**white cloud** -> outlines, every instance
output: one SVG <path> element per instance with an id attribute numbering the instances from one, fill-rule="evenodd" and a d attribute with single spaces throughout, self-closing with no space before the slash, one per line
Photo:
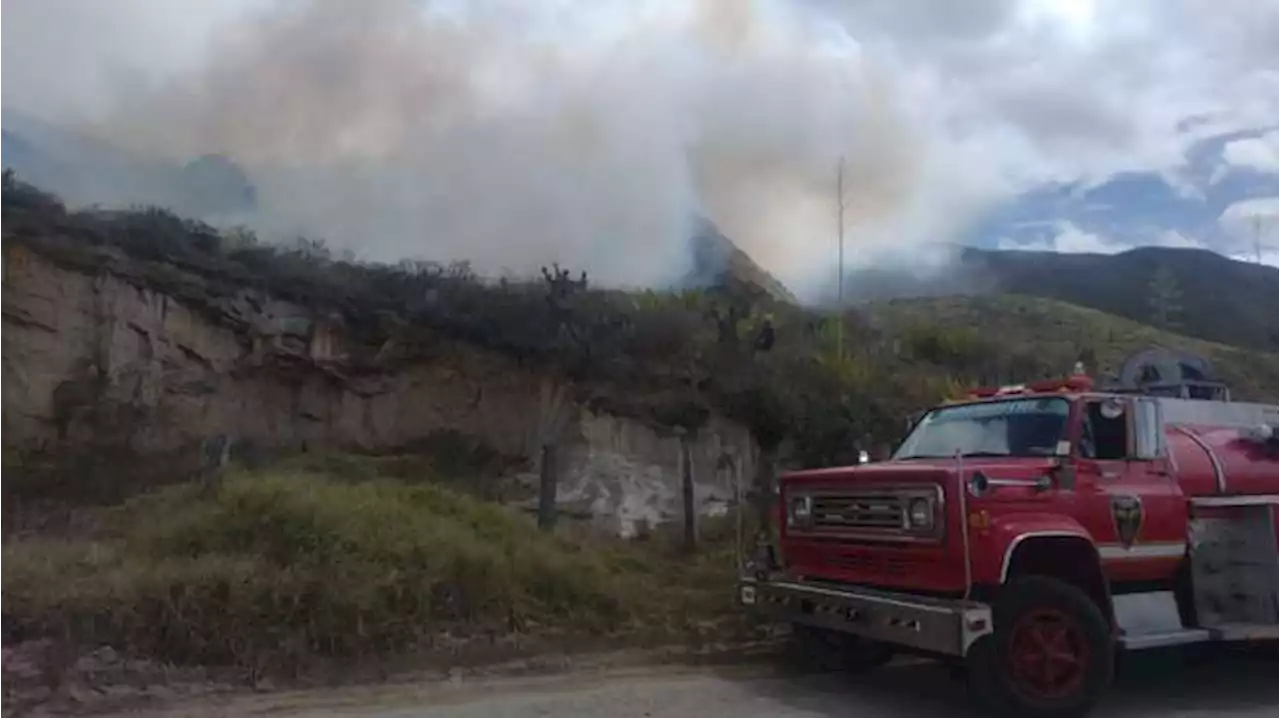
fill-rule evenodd
<path id="1" fill-rule="evenodd" d="M 1246 261 L 1260 261 L 1275 265 L 1280 254 L 1280 198 L 1272 197 L 1241 201 L 1228 206 L 1218 218 L 1218 224 L 1226 237 L 1227 245 L 1223 251 L 1236 258 Z"/>
<path id="2" fill-rule="evenodd" d="M 1242 253 L 1228 254 L 1229 257 L 1238 261 L 1250 263 L 1259 263 L 1274 267 L 1280 267 L 1280 255 L 1275 247 L 1261 247 L 1259 251 L 1255 253 Z"/>
<path id="3" fill-rule="evenodd" d="M 1087 231 L 1068 221 L 1060 221 L 1056 223 L 1054 235 L 1050 238 L 1028 242 L 1020 242 L 1007 238 L 1000 241 L 997 248 L 1008 250 L 1037 251 L 1050 251 L 1075 254 L 1116 254 L 1136 247 L 1132 242 Z M 1147 238 L 1142 246 L 1156 246 L 1176 248 L 1206 248 L 1203 243 L 1175 231 L 1169 230 L 1160 233 L 1153 238 Z"/>
<path id="4" fill-rule="evenodd" d="M 1232 226 L 1244 226 L 1256 217 L 1264 221 L 1274 222 L 1280 209 L 1280 198 L 1274 197 L 1268 197 L 1239 201 L 1228 206 L 1219 217 L 1219 221 Z"/>
<path id="5" fill-rule="evenodd" d="M 1002 239 L 997 247 L 1006 250 L 1041 251 L 1051 251 L 1067 253 L 1089 253 L 1106 254 L 1120 252 L 1123 248 L 1109 243 L 1097 234 L 1085 231 L 1070 222 L 1057 222 L 1056 231 L 1052 238 L 1020 243 L 1011 239 Z"/>
<path id="6" fill-rule="evenodd" d="M 1253 169 L 1263 172 L 1276 173 L 1280 168 L 1280 138 L 1275 130 L 1259 137 L 1238 140 L 1228 143 L 1223 150 L 1223 158 L 1229 164 Z"/>
<path id="7" fill-rule="evenodd" d="M 1155 246 L 1175 248 L 1194 249 L 1208 249 L 1207 245 L 1203 242 L 1189 237 L 1175 230 L 1167 230 L 1158 234 L 1154 240 L 1150 242 L 1148 246 Z"/>
<path id="8" fill-rule="evenodd" d="M 991 164 L 1020 179 L 1072 179 L 1106 176 L 1123 169 L 1162 170 L 1182 164 L 1182 151 L 1194 137 L 1185 132 L 1189 118 L 1210 119 L 1199 128 L 1229 130 L 1274 125 L 1277 114 L 1277 9 L 1274 3 L 1245 0 L 1220 3 L 1203 0 L 1103 0 L 1088 2 L 1029 0 L 1025 2 L 980 2 L 983 25 L 938 41 L 931 35 L 920 40 L 897 30 L 894 44 L 919 72 L 934 76 L 946 99 L 939 109 L 951 115 L 950 127 L 987 147 Z M 939 3 L 892 0 L 846 3 L 831 0 L 824 5 L 841 8 L 851 28 L 877 27 L 875 10 L 888 3 L 900 7 L 886 33 L 918 21 Z M 971 3 L 955 3 L 957 15 L 969 9 Z"/>
<path id="9" fill-rule="evenodd" d="M 997 249 L 1012 251 L 1041 251 L 1082 254 L 1115 254 L 1132 249 L 1138 246 L 1082 230 L 1068 222 L 1053 239 L 1028 242 L 1019 242 L 1006 238 L 998 242 Z M 1253 263 L 1258 262 L 1271 266 L 1280 266 L 1280 245 L 1274 229 L 1264 233 L 1260 242 L 1245 249 L 1242 244 L 1236 244 L 1234 249 L 1229 249 L 1220 253 L 1234 260 Z M 1140 246 L 1156 246 L 1195 249 L 1210 249 L 1206 245 L 1174 231 L 1170 231 L 1161 235 L 1157 240 Z"/>

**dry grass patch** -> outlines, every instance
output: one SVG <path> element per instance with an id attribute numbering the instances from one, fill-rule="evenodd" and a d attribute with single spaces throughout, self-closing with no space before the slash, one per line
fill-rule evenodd
<path id="1" fill-rule="evenodd" d="M 24 635 L 52 636 L 86 644 L 106 644 L 175 662 L 282 668 L 304 666 L 313 658 L 355 658 L 429 648 L 440 642 L 522 634 L 646 639 L 713 632 L 737 618 L 731 603 L 732 551 L 721 545 L 695 557 L 681 557 L 661 538 L 640 545 L 599 537 L 538 532 L 529 516 L 437 486 L 378 479 L 357 482 L 301 471 L 230 474 L 215 490 L 185 484 L 144 495 L 102 512 L 100 529 L 93 537 L 71 540 L 36 537 L 6 541 L 2 557 L 6 623 Z"/>

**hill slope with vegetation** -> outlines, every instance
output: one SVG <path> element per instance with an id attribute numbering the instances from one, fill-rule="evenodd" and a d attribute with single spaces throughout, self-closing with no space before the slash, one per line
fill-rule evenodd
<path id="1" fill-rule="evenodd" d="M 1104 359 L 1099 368 L 1111 370 L 1120 356 L 1148 345 L 1166 345 L 1208 354 L 1245 398 L 1274 396 L 1275 357 L 1190 340 L 1129 321 L 1059 303 L 996 296 L 881 302 L 840 314 L 811 311 L 776 296 L 776 288 L 740 277 L 698 290 L 630 292 L 595 288 L 586 274 L 554 267 L 529 280 L 492 282 L 477 276 L 466 266 L 407 261 L 395 265 L 354 262 L 334 257 L 321 242 L 302 241 L 286 246 L 263 243 L 246 231 L 223 232 L 158 209 L 68 211 L 57 199 L 6 174 L 3 195 L 3 242 L 21 244 L 61 263 L 91 273 L 114 272 L 200 309 L 249 286 L 343 320 L 356 346 L 345 360 L 353 371 L 389 371 L 380 351 L 390 341 L 403 348 L 395 362 L 413 362 L 416 354 L 429 355 L 440 334 L 498 353 L 576 386 L 580 400 L 623 414 L 642 415 L 664 425 L 698 428 L 712 409 L 747 424 L 760 444 L 794 466 L 850 461 L 858 444 L 892 442 L 899 436 L 903 416 L 975 382 L 1014 381 L 1064 372 L 1080 357 Z"/>
<path id="2" fill-rule="evenodd" d="M 116 274 L 198 310 L 217 311 L 217 300 L 251 286 L 343 320 L 354 341 L 346 370 L 384 373 L 405 362 L 430 361 L 443 336 L 497 353 L 577 388 L 579 401 L 671 426 L 698 429 L 712 411 L 739 419 L 780 466 L 801 467 L 853 463 L 860 448 L 894 443 L 908 414 L 971 386 L 1063 374 L 1079 359 L 1106 373 L 1131 352 L 1154 344 L 1185 349 L 1209 356 L 1242 396 L 1268 400 L 1276 393 L 1276 357 L 1178 336 L 1093 310 L 1028 296 L 950 297 L 879 302 L 840 314 L 811 311 L 743 278 L 696 290 L 629 292 L 595 288 L 585 274 L 554 267 L 527 281 L 487 282 L 463 265 L 358 263 L 336 258 L 318 241 L 272 246 L 245 232 L 223 232 L 160 210 L 69 211 L 55 198 L 5 174 L 2 238 L 79 272 Z M 471 495 L 439 470 L 384 472 L 392 462 L 367 457 L 318 464 L 306 461 L 230 473 L 214 483 L 171 485 L 106 508 L 71 508 L 77 530 L 16 535 L 8 519 L 3 558 L 6 637 L 53 637 L 181 663 L 224 663 L 250 672 L 304 670 L 313 663 L 439 649 L 469 642 L 660 640 L 682 635 L 700 641 L 750 633 L 728 600 L 734 558 L 732 521 L 703 524 L 699 554 L 689 557 L 659 533 L 645 541 L 583 540 L 570 525 L 539 532 L 530 516 Z M 25 467 L 6 454 L 6 511 Z M 379 349 L 391 342 L 405 348 L 390 364 Z"/>
<path id="3" fill-rule="evenodd" d="M 1277 313 L 1274 299 L 1280 286 L 1280 275 L 1274 267 L 1234 260 L 1207 250 L 1178 248 L 1144 247 L 1113 255 L 1000 252 L 973 252 L 967 261 L 979 262 L 997 277 L 1001 290 L 1054 298 L 1212 341 L 1274 352 L 1277 345 Z"/>
<path id="4" fill-rule="evenodd" d="M 1274 267 L 1231 259 L 1207 250 L 1163 247 L 1143 247 L 1116 254 L 1071 254 L 1043 251 L 1003 251 L 968 248 L 959 249 L 957 260 L 942 277 L 918 278 L 908 272 L 877 269 L 854 273 L 847 284 L 852 295 L 865 300 L 958 293 L 1029 295 L 1071 303 L 1195 338 L 1272 353 L 1277 347 L 1277 311 L 1273 302 L 1280 288 L 1280 272 Z"/>
<path id="5" fill-rule="evenodd" d="M 322 243 L 305 241 L 286 246 L 263 243 L 247 232 L 222 232 L 158 209 L 68 211 L 57 199 L 6 175 L 3 199 L 4 243 L 18 244 L 68 268 L 90 274 L 111 273 L 214 315 L 245 288 L 257 289 L 343 322 L 351 346 L 345 361 L 350 372 L 385 372 L 432 355 L 441 335 L 507 356 L 524 366 L 575 386 L 579 400 L 620 414 L 642 415 L 664 425 L 698 428 L 712 409 L 745 422 L 768 451 L 787 441 L 804 463 L 840 460 L 817 446 L 830 446 L 831 436 L 894 438 L 901 424 L 899 417 L 918 404 L 936 401 L 948 379 L 933 366 L 878 360 L 890 345 L 852 314 L 844 317 L 846 338 L 871 352 L 855 359 L 834 356 L 835 316 L 820 316 L 774 298 L 767 290 L 742 283 L 680 292 L 627 292 L 594 288 L 585 274 L 552 266 L 530 280 L 492 282 L 476 276 L 467 266 L 405 261 L 396 265 L 360 263 L 333 257 Z M 389 344 L 402 348 L 391 361 L 380 350 Z M 772 330 L 764 324 L 772 313 Z"/>
<path id="6" fill-rule="evenodd" d="M 1266 402 L 1277 394 L 1277 354 L 1254 351 L 1177 334 L 1113 315 L 1041 297 L 1013 295 L 981 295 L 891 300 L 871 304 L 865 308 L 876 322 L 888 326 L 911 326 L 952 327 L 950 335 L 937 328 L 956 347 L 955 354 L 983 351 L 962 349 L 971 343 L 994 343 L 1004 346 L 1011 355 L 1026 355 L 1027 378 L 1038 378 L 1033 365 L 1049 368 L 1054 376 L 1070 371 L 1075 361 L 1082 361 L 1090 373 L 1104 379 L 1116 373 L 1126 358 L 1148 347 L 1164 347 L 1206 357 L 1239 398 Z M 1017 379 L 1006 376 L 992 378 Z"/>

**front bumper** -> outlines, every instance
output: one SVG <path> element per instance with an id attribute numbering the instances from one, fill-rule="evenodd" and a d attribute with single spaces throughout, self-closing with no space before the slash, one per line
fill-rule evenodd
<path id="1" fill-rule="evenodd" d="M 824 628 L 890 644 L 948 656 L 964 656 L 974 641 L 992 631 L 991 606 L 980 602 L 940 599 L 869 589 L 863 587 L 744 577 L 739 580 L 738 601 L 747 608 L 764 614 L 775 620 Z"/>

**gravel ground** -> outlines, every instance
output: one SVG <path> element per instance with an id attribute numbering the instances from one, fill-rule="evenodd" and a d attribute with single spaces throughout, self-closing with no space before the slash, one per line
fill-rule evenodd
<path id="1" fill-rule="evenodd" d="M 910 716 L 949 718 L 970 714 L 963 686 L 934 663 L 894 666 L 860 680 L 837 675 L 791 676 L 769 665 L 714 668 L 638 667 L 598 671 L 582 670 L 557 676 L 457 680 L 410 685 L 367 687 L 239 697 L 189 703 L 133 716 L 212 718 L 230 716 L 409 718 L 531 718 L 579 716 L 583 718 L 828 718 L 848 716 L 867 718 Z M 1188 666 L 1172 657 L 1157 657 L 1131 663 L 1095 716 L 1171 718 L 1199 716 L 1275 716 L 1277 712 L 1277 663 L 1273 649 L 1265 655 L 1222 657 L 1204 665 Z"/>

